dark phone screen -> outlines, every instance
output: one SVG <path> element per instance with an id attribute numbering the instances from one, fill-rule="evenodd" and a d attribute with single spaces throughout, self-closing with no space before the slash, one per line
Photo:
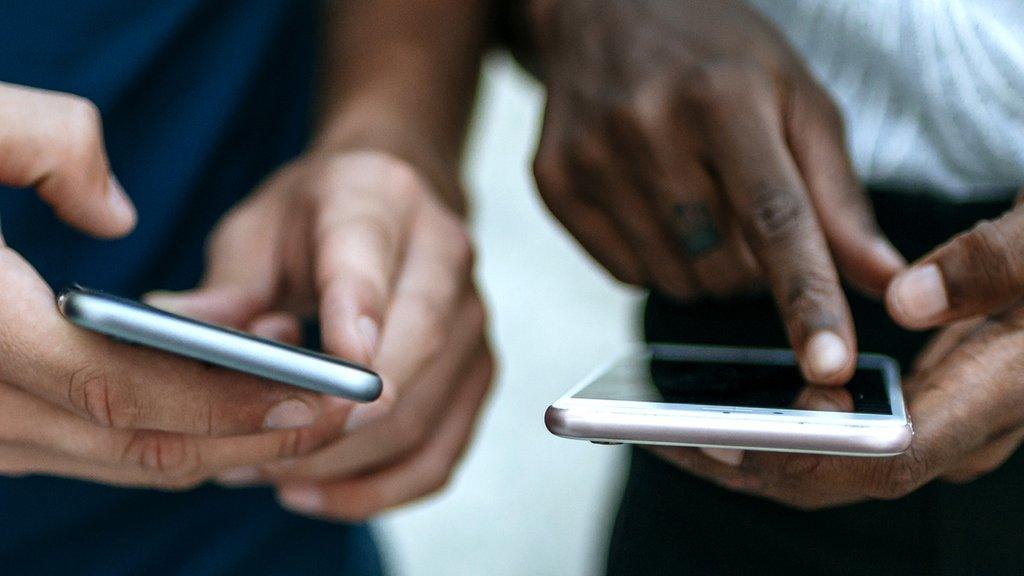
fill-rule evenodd
<path id="1" fill-rule="evenodd" d="M 879 368 L 858 368 L 850 382 L 844 388 L 832 389 L 807 385 L 796 365 L 730 361 L 703 361 L 661 358 L 654 356 L 649 359 L 639 358 L 621 363 L 576 394 L 574 398 L 693 404 L 729 407 L 812 409 L 870 414 L 892 414 L 886 389 L 884 371 Z"/>

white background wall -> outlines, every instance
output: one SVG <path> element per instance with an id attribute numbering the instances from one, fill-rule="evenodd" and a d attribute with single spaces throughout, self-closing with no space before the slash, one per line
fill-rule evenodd
<path id="1" fill-rule="evenodd" d="M 553 437 L 543 426 L 543 412 L 550 403 L 605 359 L 622 353 L 627 342 L 634 340 L 639 296 L 617 284 L 598 268 L 549 215 L 535 192 L 529 169 L 542 111 L 542 90 L 503 56 L 488 61 L 469 153 L 467 179 L 475 200 L 475 234 L 479 250 L 478 275 L 492 312 L 492 332 L 501 367 L 499 378 L 472 447 L 446 492 L 384 516 L 378 523 L 385 554 L 395 573 L 401 576 L 588 575 L 598 573 L 624 470 L 626 453 L 622 447 L 600 446 Z"/>

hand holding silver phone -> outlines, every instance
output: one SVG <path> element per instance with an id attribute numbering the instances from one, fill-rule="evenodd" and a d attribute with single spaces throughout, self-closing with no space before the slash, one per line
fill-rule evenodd
<path id="1" fill-rule="evenodd" d="M 62 292 L 58 298 L 58 307 L 66 319 L 81 327 L 131 343 L 145 346 L 267 379 L 329 395 L 338 396 L 361 402 L 369 402 L 378 398 L 382 388 L 381 378 L 369 369 L 326 355 L 260 338 L 234 330 L 205 323 L 169 313 L 138 302 L 75 286 Z"/>

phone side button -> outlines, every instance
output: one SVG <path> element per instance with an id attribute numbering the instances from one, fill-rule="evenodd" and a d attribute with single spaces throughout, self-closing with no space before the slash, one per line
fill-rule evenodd
<path id="1" fill-rule="evenodd" d="M 591 440 L 590 442 L 594 444 L 603 445 L 621 445 L 622 443 L 623 442 L 609 441 L 603 441 Z"/>

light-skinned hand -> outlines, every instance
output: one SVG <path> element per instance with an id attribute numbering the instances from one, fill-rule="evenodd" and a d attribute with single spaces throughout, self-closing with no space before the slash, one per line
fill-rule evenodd
<path id="1" fill-rule="evenodd" d="M 0 240 L 0 283 L 5 287 L 0 306 L 0 475 L 49 474 L 123 485 L 180 488 L 193 486 L 224 469 L 301 454 L 322 443 L 341 420 L 317 395 L 153 351 L 116 342 L 73 326 L 60 316 L 51 290 L 28 262 Z M 136 224 L 135 208 L 110 172 L 97 107 L 80 97 L 0 83 L 0 184 L 18 188 L 33 188 L 67 224 L 98 237 L 111 238 L 126 235 Z"/>
<path id="2" fill-rule="evenodd" d="M 474 283 L 472 246 L 462 220 L 440 199 L 432 183 L 408 162 L 375 149 L 310 153 L 281 169 L 223 219 L 210 239 L 206 280 L 195 290 L 182 293 L 156 293 L 149 296 L 150 303 L 190 316 L 236 326 L 281 339 L 294 341 L 301 316 L 319 319 L 325 351 L 339 357 L 370 366 L 384 378 L 382 398 L 364 406 L 341 400 L 331 401 L 336 410 L 349 413 L 330 444 L 306 456 L 259 467 L 244 467 L 226 472 L 219 477 L 224 484 L 274 483 L 285 506 L 301 513 L 353 521 L 435 491 L 445 483 L 466 445 L 491 381 L 493 362 L 486 336 L 484 307 Z"/>

